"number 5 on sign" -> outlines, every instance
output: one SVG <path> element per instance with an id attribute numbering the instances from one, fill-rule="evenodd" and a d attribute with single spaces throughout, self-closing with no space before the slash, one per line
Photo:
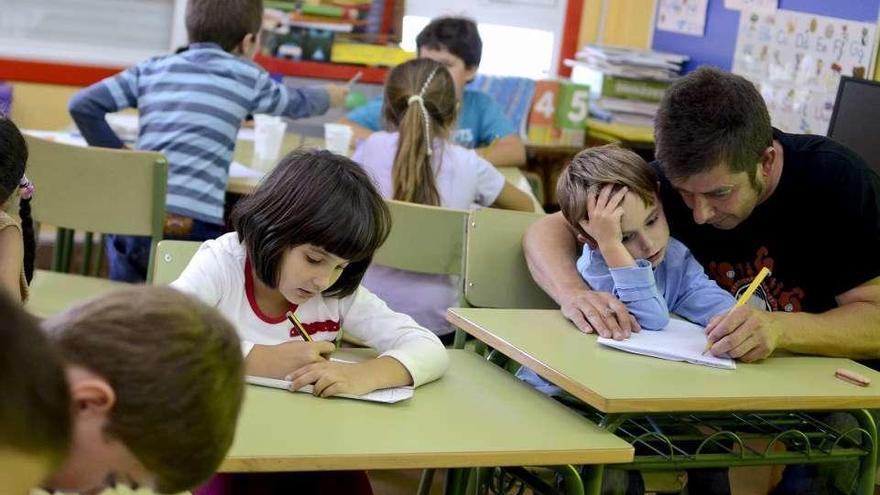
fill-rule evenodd
<path id="1" fill-rule="evenodd" d="M 576 84 L 566 81 L 561 84 L 558 102 L 558 108 L 555 117 L 555 124 L 561 128 L 575 129 L 584 128 L 589 109 L 589 87 L 585 85 Z"/>

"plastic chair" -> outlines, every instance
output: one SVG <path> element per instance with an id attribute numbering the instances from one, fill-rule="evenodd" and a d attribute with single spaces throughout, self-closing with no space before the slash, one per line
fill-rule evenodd
<path id="1" fill-rule="evenodd" d="M 374 254 L 373 263 L 397 269 L 429 274 L 454 275 L 463 280 L 466 227 L 469 211 L 430 206 L 391 200 L 386 200 L 392 216 L 392 228 L 388 238 L 381 248 Z M 459 304 L 464 304 L 464 300 L 459 296 Z M 455 348 L 463 348 L 463 341 Z M 457 329 L 456 338 L 457 345 L 459 333 Z"/>
<path id="2" fill-rule="evenodd" d="M 559 306 L 533 281 L 527 266 L 522 247 L 522 239 L 527 227 L 545 215 L 538 214 L 486 208 L 474 211 L 469 215 L 465 261 L 464 299 L 469 306 L 491 308 L 555 309 Z"/>
<path id="3" fill-rule="evenodd" d="M 53 271 L 37 270 L 31 285 L 31 296 L 26 308 L 39 316 L 49 316 L 72 305 L 126 284 L 84 276 L 88 274 L 94 232 L 152 237 L 151 251 L 162 237 L 168 164 L 161 153 L 72 146 L 25 135 L 29 150 L 27 174 L 37 187 L 37 193 L 32 201 L 34 221 L 59 227 L 53 262 Z M 73 237 L 76 230 L 86 231 L 86 259 L 80 276 L 68 273 L 73 250 Z"/>
<path id="4" fill-rule="evenodd" d="M 193 256 L 202 244 L 202 242 L 190 241 L 163 240 L 158 243 L 154 258 L 152 265 L 152 285 L 166 285 L 177 279 L 186 267 Z"/>

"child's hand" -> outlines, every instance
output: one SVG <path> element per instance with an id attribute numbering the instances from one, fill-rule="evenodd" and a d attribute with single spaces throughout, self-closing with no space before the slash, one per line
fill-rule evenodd
<path id="1" fill-rule="evenodd" d="M 334 84 L 329 84 L 324 86 L 325 90 L 328 92 L 329 98 L 330 107 L 342 107 L 350 88 L 346 85 Z"/>
<path id="2" fill-rule="evenodd" d="M 361 369 L 364 363 L 343 363 L 331 361 L 324 361 L 307 365 L 295 371 L 284 379 L 292 381 L 291 390 L 295 391 L 311 383 L 314 387 L 313 392 L 315 396 L 328 397 L 339 394 L 361 395 L 377 389 L 375 382 L 369 378 L 371 373 L 366 373 Z"/>
<path id="3" fill-rule="evenodd" d="M 282 378 L 293 372 L 313 363 L 326 362 L 326 359 L 321 355 L 332 353 L 335 349 L 334 343 L 325 341 L 312 342 L 293 341 L 275 345 L 255 345 L 246 358 L 247 374 L 273 378 Z"/>
<path id="4" fill-rule="evenodd" d="M 582 220 L 581 225 L 584 229 L 596 242 L 601 250 L 603 246 L 612 246 L 622 242 L 621 219 L 624 211 L 622 205 L 623 200 L 628 190 L 625 186 L 612 195 L 613 186 L 609 184 L 603 187 L 598 194 L 594 191 L 589 192 L 587 198 L 587 215 L 589 220 Z"/>

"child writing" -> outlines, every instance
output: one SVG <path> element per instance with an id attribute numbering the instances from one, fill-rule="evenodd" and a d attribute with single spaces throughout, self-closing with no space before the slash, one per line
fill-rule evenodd
<path id="1" fill-rule="evenodd" d="M 44 329 L 61 355 L 66 371 L 73 407 L 73 442 L 66 461 L 46 482 L 47 489 L 84 493 L 98 493 L 117 484 L 151 489 L 161 493 L 175 493 L 190 489 L 207 479 L 217 468 L 231 446 L 244 389 L 243 365 L 238 338 L 230 323 L 215 310 L 190 297 L 169 288 L 139 286 L 113 292 L 73 308 L 43 323 Z"/>
<path id="2" fill-rule="evenodd" d="M 670 311 L 703 327 L 715 316 L 727 312 L 736 302 L 732 296 L 707 277 L 702 267 L 682 243 L 669 236 L 669 228 L 658 196 L 659 184 L 655 171 L 635 153 L 613 145 L 585 149 L 575 156 L 559 178 L 557 192 L 562 213 L 571 226 L 587 243 L 577 263 L 578 272 L 594 290 L 613 293 L 622 301 L 644 330 L 661 330 L 668 323 Z M 560 390 L 546 382 L 531 370 L 523 367 L 517 375 L 545 393 L 556 394 Z"/>
<path id="3" fill-rule="evenodd" d="M 19 302 L 0 292 L 0 318 L 3 322 L 0 328 L 0 413 L 0 491 L 10 494 L 23 495 L 41 484 L 50 472 L 62 463 L 69 447 L 71 435 L 71 408 L 67 382 L 60 357 L 40 330 L 37 321 L 22 308 Z"/>
<path id="4" fill-rule="evenodd" d="M 446 369 L 448 358 L 438 339 L 408 316 L 391 311 L 386 304 L 359 284 L 375 250 L 384 242 L 390 228 L 390 216 L 386 206 L 365 172 L 351 160 L 325 151 L 295 151 L 284 158 L 252 194 L 238 202 L 230 219 L 236 231 L 204 243 L 172 287 L 195 295 L 217 308 L 235 324 L 240 335 L 248 374 L 291 380 L 293 390 L 313 383 L 315 395 L 326 397 L 341 393 L 362 394 L 376 389 L 409 385 L 418 386 L 438 378 Z M 330 361 L 323 356 L 335 350 L 332 343 L 342 329 L 381 353 L 378 358 L 355 364 Z M 293 311 L 315 342 L 304 342 L 286 316 L 287 311 Z"/>
<path id="5" fill-rule="evenodd" d="M 431 59 L 417 59 L 400 64 L 390 72 L 385 87 L 384 120 L 397 131 L 374 133 L 356 149 L 352 160 L 361 163 L 377 184 L 383 197 L 409 202 L 468 210 L 473 204 L 525 211 L 533 211 L 532 198 L 506 181 L 503 175 L 474 151 L 448 142 L 449 133 L 456 121 L 458 105 L 453 78 L 445 67 Z M 450 343 L 454 332 L 445 319 L 445 313 L 458 299 L 455 282 L 451 276 L 415 273 L 374 265 L 367 273 L 363 284 L 390 305 L 392 309 L 411 315 L 419 323 L 439 335 L 444 342 Z"/>
<path id="6" fill-rule="evenodd" d="M 237 134 L 242 120 L 249 114 L 262 113 L 297 118 L 324 114 L 330 105 L 340 106 L 347 91 L 343 85 L 290 89 L 272 80 L 269 74 L 251 61 L 259 47 L 263 8 L 262 0 L 188 0 L 185 19 L 190 45 L 179 53 L 150 59 L 80 91 L 70 101 L 69 110 L 81 133 L 90 145 L 117 148 L 124 145 L 105 120 L 105 114 L 129 107 L 138 108 L 140 128 L 136 149 L 160 151 L 168 158 L 169 166 L 165 232 L 168 237 L 202 241 L 222 234 L 225 192 Z M 111 279 L 136 282 L 145 280 L 149 254 L 150 238 L 134 236 L 107 236 L 106 245 Z"/>
<path id="7" fill-rule="evenodd" d="M 0 203 L 0 279 L 0 284 L 7 294 L 20 302 L 26 301 L 28 296 L 28 284 L 33 276 L 35 248 L 35 239 L 30 209 L 30 200 L 34 188 L 24 175 L 28 153 L 26 142 L 15 124 L 5 116 L 0 113 Z M 20 222 L 5 212 L 18 199 L 19 203 L 19 211 Z"/>
<path id="8" fill-rule="evenodd" d="M 482 41 L 476 24 L 473 20 L 462 17 L 440 17 L 434 19 L 418 34 L 416 41 L 419 58 L 433 60 L 447 68 L 454 82 L 456 100 L 459 105 L 457 115 L 449 129 L 451 141 L 461 146 L 475 150 L 484 158 L 496 166 L 519 166 L 526 162 L 525 148 L 514 125 L 505 115 L 501 108 L 490 95 L 478 90 L 466 88 L 467 83 L 475 77 L 480 65 L 482 53 Z M 365 139 L 372 133 L 383 129 L 383 98 L 377 98 L 347 114 L 340 122 L 353 126 L 356 138 Z M 390 125 L 386 118 L 385 125 Z"/>

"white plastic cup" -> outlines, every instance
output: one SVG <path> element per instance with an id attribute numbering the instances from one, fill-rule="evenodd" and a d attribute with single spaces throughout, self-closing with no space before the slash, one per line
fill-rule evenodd
<path id="1" fill-rule="evenodd" d="M 273 168 L 280 156 L 281 147 L 286 129 L 287 123 L 277 116 L 263 115 L 255 115 L 254 144 L 254 148 L 252 168 L 262 171 L 267 172 Z"/>
<path id="2" fill-rule="evenodd" d="M 336 123 L 324 123 L 325 139 L 325 147 L 328 151 L 345 156 L 349 156 L 349 150 L 353 135 L 353 129 L 348 125 Z"/>

